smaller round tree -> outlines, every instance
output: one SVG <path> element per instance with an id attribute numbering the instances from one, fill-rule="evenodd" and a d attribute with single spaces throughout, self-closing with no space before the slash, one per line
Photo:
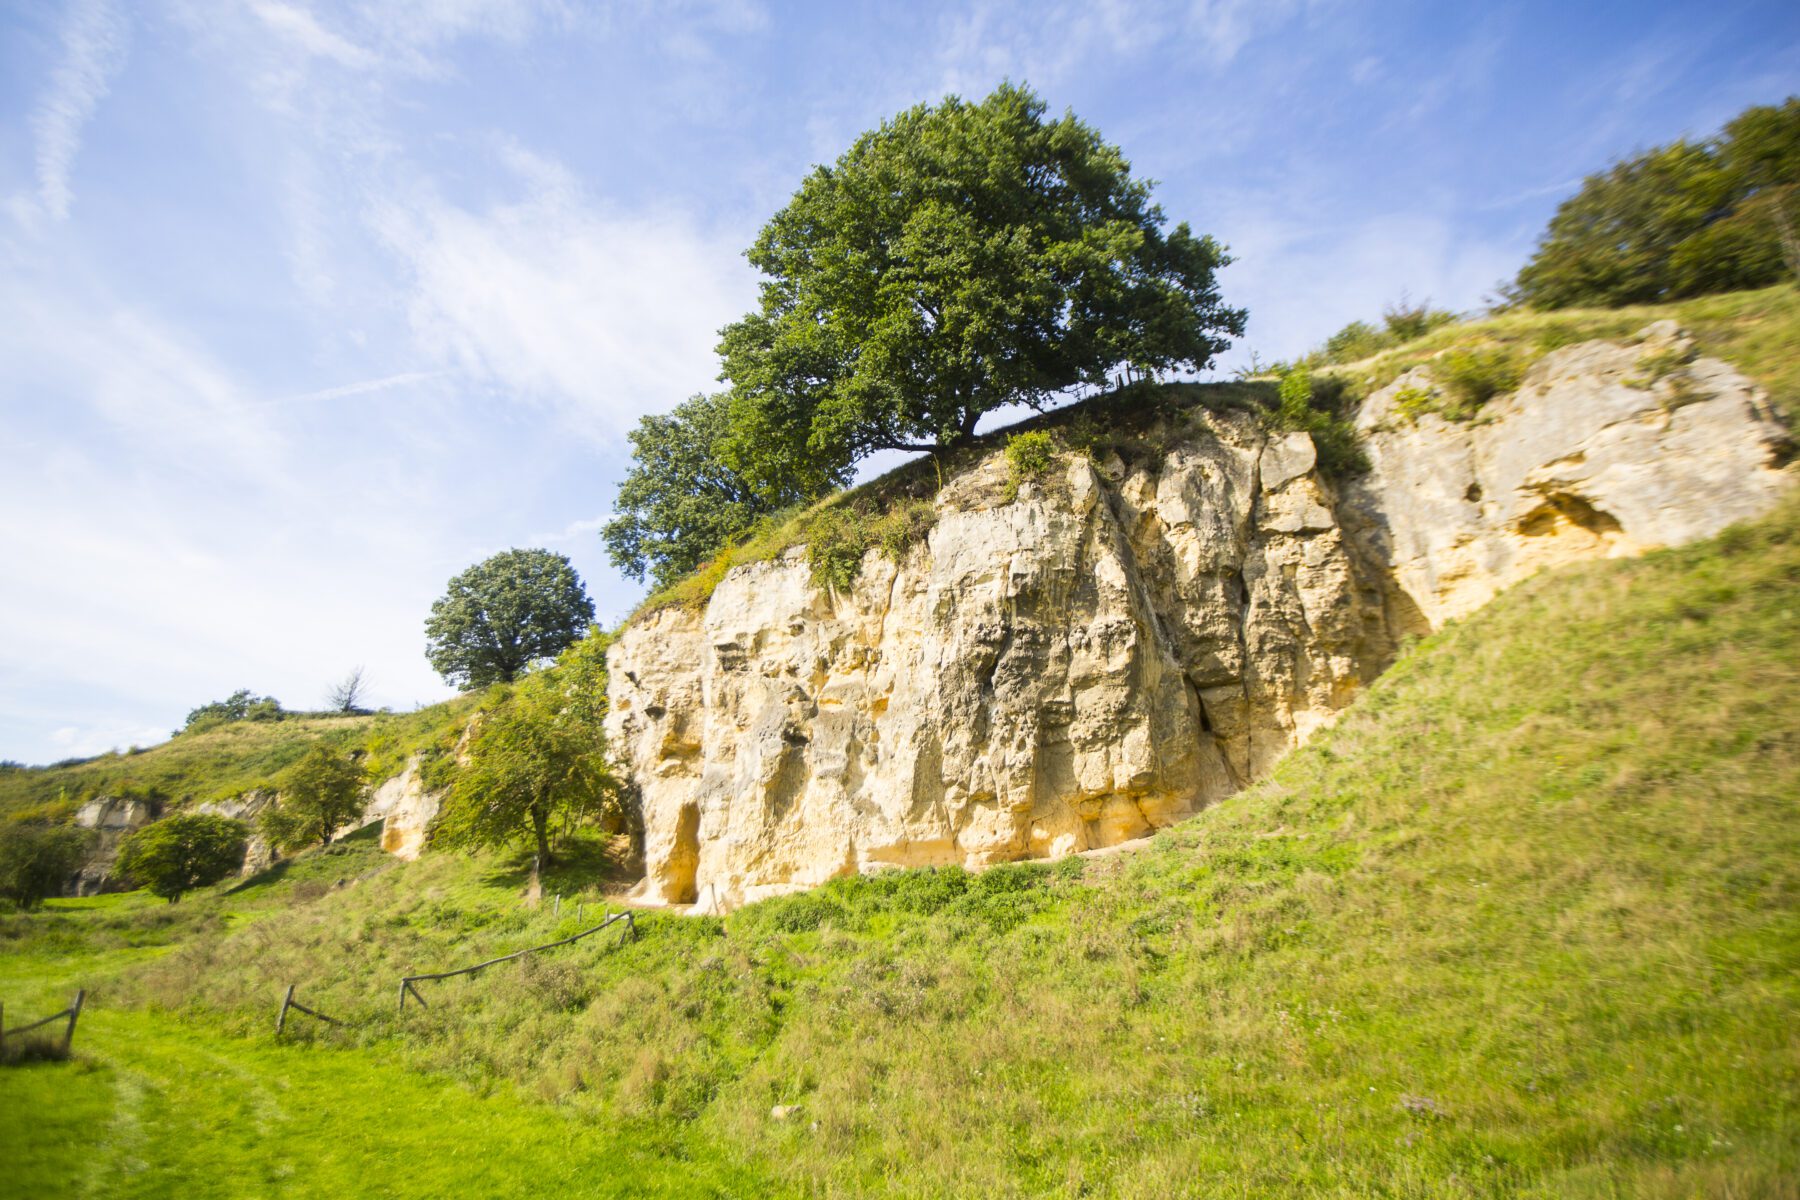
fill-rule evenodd
<path id="1" fill-rule="evenodd" d="M 366 807 L 369 789 L 366 773 L 354 759 L 325 745 L 315 745 L 280 779 L 281 804 L 264 810 L 259 822 L 263 834 L 271 844 L 284 851 L 292 851 L 313 843 L 327 845 L 337 830 L 359 819 Z"/>
<path id="2" fill-rule="evenodd" d="M 495 555 L 454 577 L 426 620 L 427 658 L 448 683 L 466 689 L 513 681 L 534 662 L 551 658 L 583 636 L 593 621 L 594 610 L 580 579 L 565 556 L 541 549 L 512 549 Z"/>
<path id="3" fill-rule="evenodd" d="M 69 826 L 56 826 L 33 823 L 0 824 L 0 895 L 22 909 L 34 908 L 48 897 L 59 895 L 81 864 L 92 838 L 87 831 Z"/>
<path id="4" fill-rule="evenodd" d="M 214 883 L 241 867 L 246 845 L 246 829 L 243 822 L 213 815 L 187 814 L 165 818 L 141 829 L 124 840 L 118 860 L 119 870 L 152 892 L 174 903 L 188 891 Z"/>

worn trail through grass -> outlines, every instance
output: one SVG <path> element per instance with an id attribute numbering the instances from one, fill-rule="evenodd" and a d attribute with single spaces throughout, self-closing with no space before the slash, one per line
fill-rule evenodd
<path id="1" fill-rule="evenodd" d="M 508 1087 L 483 1096 L 445 1078 L 411 1070 L 369 1052 L 221 1036 L 152 1013 L 97 1011 L 84 1018 L 75 1063 L 34 1065 L 0 1073 L 0 1161 L 7 1163 L 6 1193 L 34 1197 L 395 1197 L 694 1196 L 720 1193 L 724 1182 L 718 1169 L 678 1157 L 679 1150 L 515 1096 Z"/>

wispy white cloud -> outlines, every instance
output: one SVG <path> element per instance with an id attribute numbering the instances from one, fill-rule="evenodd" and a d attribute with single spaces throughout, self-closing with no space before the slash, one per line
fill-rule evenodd
<path id="1" fill-rule="evenodd" d="M 380 63 L 379 55 L 326 28 L 312 12 L 301 6 L 277 0 L 250 0 L 248 8 L 269 30 L 302 54 L 322 58 L 351 69 L 367 69 Z"/>
<path id="2" fill-rule="evenodd" d="M 609 511 L 598 515 L 572 521 L 557 531 L 532 533 L 527 541 L 534 546 L 547 546 L 592 537 L 613 519 L 613 513 Z"/>
<path id="3" fill-rule="evenodd" d="M 1176 44 L 1217 68 L 1232 62 L 1250 41 L 1287 23 L 1307 6 L 1300 0 L 1062 0 L 979 0 L 945 19 L 938 41 L 942 90 L 968 95 L 981 94 L 1003 79 L 1028 80 L 1040 87 L 1053 87 L 1075 72 L 1097 61 L 1122 59 L 1158 46 Z"/>
<path id="4" fill-rule="evenodd" d="M 580 432 L 603 439 L 620 435 L 644 412 L 663 410 L 714 381 L 716 331 L 748 308 L 755 292 L 751 274 L 736 251 L 743 239 L 712 234 L 674 213 L 615 213 L 593 202 L 559 165 L 510 147 L 502 153 L 524 192 L 520 199 L 476 211 L 429 192 L 381 207 L 374 222 L 387 246 L 401 259 L 412 282 L 409 306 L 412 327 L 425 352 L 501 396 L 549 406 Z"/>
<path id="5" fill-rule="evenodd" d="M 85 127 L 108 92 L 111 80 L 122 66 L 127 55 L 128 29 L 124 16 L 107 0 L 75 0 L 66 12 L 60 35 L 60 54 L 47 89 L 31 113 L 29 124 L 34 142 L 37 193 L 14 196 L 10 206 L 17 220 L 29 225 L 44 217 L 59 221 L 67 219 L 73 199 L 71 177 Z"/>

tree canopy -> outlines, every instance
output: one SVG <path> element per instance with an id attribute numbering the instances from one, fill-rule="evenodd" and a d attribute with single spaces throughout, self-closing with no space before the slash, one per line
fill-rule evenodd
<path id="1" fill-rule="evenodd" d="M 733 399 L 725 459 L 754 486 L 766 489 L 804 469 L 810 481 L 838 472 L 874 450 L 945 448 L 971 438 L 981 415 L 1011 403 L 1040 406 L 1078 384 L 1101 388 L 1121 369 L 1142 375 L 1205 367 L 1244 328 L 1244 312 L 1221 303 L 1214 272 L 1229 261 L 1220 245 L 1180 224 L 1171 228 L 1119 150 L 1072 114 L 1047 120 L 1044 102 L 1028 89 L 1008 84 L 976 104 L 953 98 L 908 110 L 861 137 L 833 166 L 816 168 L 761 232 L 747 257 L 764 274 L 759 309 L 723 330 L 720 352 Z"/>
<path id="2" fill-rule="evenodd" d="M 49 897 L 61 894 L 64 887 L 81 865 L 91 840 L 90 832 L 71 826 L 61 826 L 32 822 L 11 822 L 0 827 L 0 896 L 23 908 L 33 908 Z"/>
<path id="3" fill-rule="evenodd" d="M 768 480 L 761 488 L 722 457 L 730 432 L 730 401 L 727 393 L 695 396 L 668 414 L 646 415 L 630 435 L 634 464 L 621 485 L 614 507 L 618 515 L 602 530 L 610 558 L 626 575 L 641 580 L 648 573 L 657 587 L 665 586 L 690 573 L 719 547 L 766 515 L 848 481 L 847 472 L 797 470 Z"/>
<path id="4" fill-rule="evenodd" d="M 1790 97 L 1780 106 L 1751 107 L 1728 124 L 1717 137 L 1701 143 L 1679 141 L 1647 152 L 1588 178 L 1579 192 L 1560 206 L 1533 255 L 1507 291 L 1508 298 L 1538 308 L 1648 303 L 1772 284 L 1800 270 L 1800 98 Z"/>
<path id="5" fill-rule="evenodd" d="M 157 821 L 130 835 L 123 841 L 117 864 L 120 871 L 151 891 L 173 903 L 188 891 L 216 882 L 241 867 L 246 843 L 246 829 L 243 822 L 213 815 L 183 814 Z"/>
<path id="6" fill-rule="evenodd" d="M 253 695 L 248 689 L 239 689 L 224 700 L 208 703 L 191 710 L 186 719 L 182 732 L 199 732 L 225 724 L 240 721 L 278 721 L 286 714 L 279 701 L 272 697 Z"/>
<path id="7" fill-rule="evenodd" d="M 264 809 L 259 822 L 264 836 L 278 848 L 288 852 L 313 843 L 328 844 L 337 830 L 360 818 L 368 801 L 369 783 L 365 771 L 350 755 L 326 745 L 314 745 L 301 759 L 285 772 L 280 781 L 281 804 Z"/>
<path id="8" fill-rule="evenodd" d="M 607 764 L 602 726 L 605 710 L 605 640 L 596 634 L 571 647 L 556 667 L 524 681 L 475 718 L 464 762 L 458 767 L 433 833 L 434 844 L 450 847 L 494 847 L 522 840 L 534 847 L 541 866 L 551 864 L 553 821 L 566 825 L 603 812 L 619 798 L 619 787 Z"/>
<path id="9" fill-rule="evenodd" d="M 555 656 L 582 636 L 593 621 L 594 610 L 581 581 L 566 557 L 543 549 L 512 549 L 494 555 L 451 579 L 445 595 L 435 602 L 426 624 L 427 658 L 447 682 L 465 689 L 514 680 L 533 663 Z"/>

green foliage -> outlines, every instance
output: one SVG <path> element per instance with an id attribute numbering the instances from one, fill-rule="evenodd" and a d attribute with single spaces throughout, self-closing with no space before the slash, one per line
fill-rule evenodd
<path id="1" fill-rule="evenodd" d="M 236 797 L 250 790 L 269 788 L 314 745 L 328 745 L 343 754 L 359 756 L 371 779 L 383 780 L 398 774 L 413 755 L 421 755 L 427 773 L 452 750 L 468 717 L 482 699 L 473 694 L 408 713 L 378 713 L 352 717 L 291 715 L 279 722 L 233 722 L 208 730 L 181 735 L 137 754 L 111 753 L 71 765 L 0 772 L 0 819 L 61 823 L 69 822 L 82 802 L 97 796 L 144 799 L 162 809 Z"/>
<path id="2" fill-rule="evenodd" d="M 181 814 L 158 820 L 123 839 L 117 864 L 120 871 L 154 894 L 175 903 L 186 892 L 215 883 L 242 866 L 246 843 L 246 828 L 241 821 L 206 814 Z"/>
<path id="3" fill-rule="evenodd" d="M 426 624 L 428 660 L 447 682 L 466 689 L 515 680 L 532 664 L 556 655 L 581 637 L 593 621 L 594 608 L 567 557 L 544 549 L 513 549 L 496 554 L 451 579 L 446 594 L 435 602 Z"/>
<path id="4" fill-rule="evenodd" d="M 182 733 L 200 732 L 237 721 L 276 721 L 287 715 L 274 697 L 254 697 L 248 690 L 240 689 L 224 700 L 205 704 L 189 712 Z"/>
<path id="5" fill-rule="evenodd" d="M 823 506 L 806 521 L 803 533 L 814 584 L 822 589 L 847 592 L 861 573 L 864 557 L 870 549 L 880 549 L 890 560 L 899 561 L 913 544 L 925 539 L 936 520 L 936 510 L 929 500 L 901 497 L 880 514 L 871 514 L 867 503 L 851 501 Z"/>
<path id="6" fill-rule="evenodd" d="M 1454 346 L 1431 363 L 1431 373 L 1448 394 L 1451 404 L 1445 411 L 1455 419 L 1465 419 L 1495 396 L 1517 390 L 1526 368 L 1524 357 L 1512 348 L 1502 344 Z"/>
<path id="7" fill-rule="evenodd" d="M 851 506 L 840 505 L 826 508 L 812 520 L 807 533 L 808 559 L 815 585 L 827 590 L 848 591 L 860 574 L 863 557 L 872 544 L 868 524 L 860 512 Z"/>
<path id="8" fill-rule="evenodd" d="M 1406 420 L 1416 422 L 1418 418 L 1426 412 L 1437 411 L 1440 407 L 1440 399 L 1431 389 L 1415 385 L 1407 385 L 1399 389 L 1394 396 L 1395 407 Z"/>
<path id="9" fill-rule="evenodd" d="M 602 531 L 612 562 L 633 579 L 643 579 L 647 572 L 656 587 L 666 587 L 687 575 L 769 514 L 817 497 L 821 492 L 848 482 L 843 471 L 810 475 L 802 468 L 771 472 L 759 486 L 726 463 L 722 454 L 729 431 L 729 396 L 715 394 L 696 396 L 666 415 L 645 415 L 631 435 L 633 466 L 621 484 L 614 508 L 617 515 Z"/>
<path id="10" fill-rule="evenodd" d="M 290 852 L 310 844 L 328 845 L 336 831 L 358 819 L 366 806 L 371 784 L 362 766 L 350 755 L 326 745 L 315 745 L 279 779 L 280 803 L 264 809 L 258 820 L 262 834 L 277 848 Z"/>
<path id="11" fill-rule="evenodd" d="M 1315 379 L 1304 366 L 1291 369 L 1279 382 L 1277 407 L 1270 420 L 1278 430 L 1307 432 L 1313 440 L 1320 464 L 1330 474 L 1341 476 L 1366 471 L 1368 463 L 1348 414 L 1349 398 L 1342 381 L 1328 376 Z"/>
<path id="12" fill-rule="evenodd" d="M 1317 353 L 1309 358 L 1317 357 L 1321 362 L 1348 362 L 1360 360 L 1391 346 L 1394 340 L 1387 332 L 1378 329 L 1364 321 L 1358 320 L 1348 324 L 1327 338 L 1321 355 Z"/>
<path id="13" fill-rule="evenodd" d="M 1457 322 L 1456 314 L 1447 310 L 1433 309 L 1427 300 L 1414 304 L 1403 296 L 1400 301 L 1385 308 L 1383 312 L 1384 327 L 1391 344 L 1402 344 L 1425 336 L 1435 330 Z"/>
<path id="14" fill-rule="evenodd" d="M 1024 482 L 1037 479 L 1047 472 L 1055 462 L 1056 448 L 1054 440 L 1048 431 L 1032 430 L 1010 436 L 1005 444 L 1004 455 L 1008 468 L 1007 499 L 1011 499 Z"/>
<path id="15" fill-rule="evenodd" d="M 988 930 L 1003 933 L 1056 906 L 1068 896 L 1059 886 L 1075 878 L 1077 873 L 1056 870 L 1043 864 L 1002 864 L 974 874 L 957 866 L 844 877 L 812 890 L 746 907 L 731 919 L 732 931 L 753 940 L 829 927 L 863 934 L 879 927 L 885 915 L 906 914 L 974 922 Z"/>
<path id="16" fill-rule="evenodd" d="M 467 751 L 468 761 L 455 769 L 442 813 L 433 829 L 434 845 L 466 849 L 497 847 L 524 840 L 534 847 L 540 867 L 552 863 L 552 824 L 560 820 L 565 831 L 584 820 L 609 812 L 622 813 L 623 793 L 607 762 L 602 725 L 605 713 L 605 637 L 595 633 L 569 649 L 559 664 L 500 694 L 476 718 Z"/>
<path id="17" fill-rule="evenodd" d="M 1330 336 L 1322 346 L 1302 356 L 1291 365 L 1278 363 L 1264 366 L 1260 374 L 1284 374 L 1298 367 L 1317 369 L 1328 366 L 1357 362 L 1416 340 L 1456 322 L 1458 315 L 1447 310 L 1433 308 L 1427 300 L 1414 304 L 1404 297 L 1384 308 L 1382 327 L 1360 320 L 1351 322 Z"/>
<path id="18" fill-rule="evenodd" d="M 1102 386 L 1122 367 L 1137 373 L 1204 367 L 1243 327 L 1244 313 L 1221 304 L 1213 273 L 1228 261 L 1220 245 L 1167 221 L 1117 149 L 1072 115 L 1047 121 L 1043 102 L 1026 89 L 1005 84 L 977 105 L 954 98 L 908 110 L 861 137 L 833 166 L 816 169 L 762 231 L 748 257 L 764 274 L 760 309 L 724 330 L 720 350 L 732 391 L 732 434 L 726 457 L 741 474 L 764 487 L 801 467 L 831 475 L 878 449 L 952 446 L 969 441 L 982 414 L 1012 403 L 1041 405 L 1075 385 Z"/>
<path id="19" fill-rule="evenodd" d="M 20 908 L 33 908 L 49 897 L 59 895 L 81 865 L 91 841 L 88 832 L 71 826 L 19 821 L 0 822 L 0 896 Z"/>
<path id="20" fill-rule="evenodd" d="M 1720 135 L 1699 145 L 1681 141 L 1648 152 L 1588 178 L 1579 192 L 1561 205 L 1532 258 L 1520 271 L 1508 297 L 1527 306 L 1551 309 L 1585 305 L 1617 306 L 1765 286 L 1800 273 L 1800 244 L 1793 233 L 1800 214 L 1800 98 L 1790 97 L 1781 106 L 1751 107 L 1727 125 Z"/>

